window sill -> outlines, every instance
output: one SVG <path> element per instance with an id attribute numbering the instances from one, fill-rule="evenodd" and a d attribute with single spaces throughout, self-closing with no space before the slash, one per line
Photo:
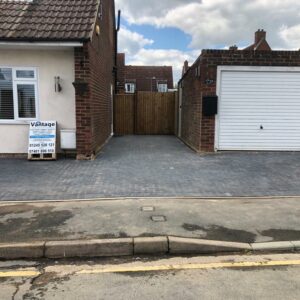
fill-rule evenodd
<path id="1" fill-rule="evenodd" d="M 31 121 L 35 121 L 37 120 L 28 120 L 24 121 L 18 120 L 14 120 L 10 121 L 6 120 L 0 120 L 0 126 L 3 125 L 30 125 L 30 123 Z"/>

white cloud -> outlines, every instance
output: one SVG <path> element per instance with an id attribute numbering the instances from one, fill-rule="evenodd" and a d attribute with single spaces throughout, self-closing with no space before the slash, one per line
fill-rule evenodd
<path id="1" fill-rule="evenodd" d="M 124 52 L 130 55 L 132 55 L 136 54 L 139 50 L 147 45 L 151 45 L 155 41 L 148 39 L 144 38 L 144 36 L 135 32 L 133 32 L 124 27 L 120 30 L 118 38 L 119 48 Z"/>
<path id="2" fill-rule="evenodd" d="M 176 82 L 180 79 L 183 65 L 183 62 L 186 60 L 193 62 L 200 54 L 200 50 L 193 50 L 184 52 L 174 49 L 145 49 L 144 47 L 147 45 L 151 45 L 153 41 L 145 38 L 143 35 L 131 31 L 124 27 L 119 34 L 119 52 L 126 52 L 126 64 L 137 65 L 141 65 L 172 66 L 174 73 L 174 81 Z"/>
<path id="3" fill-rule="evenodd" d="M 151 46 L 152 42 L 141 35 L 130 31 L 126 28 L 120 32 L 120 50 L 127 52 L 127 62 L 134 64 L 161 64 L 166 65 L 170 64 L 174 67 L 176 81 L 180 76 L 183 60 L 187 59 L 192 63 L 200 53 L 199 49 L 210 48 L 224 48 L 224 45 L 231 45 L 235 44 L 243 46 L 253 43 L 255 30 L 262 28 L 268 32 L 267 38 L 272 48 L 277 49 L 300 49 L 300 1 L 288 0 L 192 0 L 154 0 L 150 1 L 132 0 L 116 0 L 117 7 L 121 9 L 123 17 L 130 23 L 152 25 L 158 28 L 173 27 L 181 30 L 191 36 L 190 50 L 185 52 L 172 49 L 166 50 L 145 49 L 146 44 Z"/>
<path id="4" fill-rule="evenodd" d="M 183 31 L 192 37 L 191 48 L 198 48 L 217 47 L 222 45 L 251 43 L 253 40 L 253 33 L 259 28 L 263 28 L 268 31 L 268 39 L 273 47 L 278 48 L 285 48 L 294 47 L 298 43 L 298 39 L 295 34 L 283 35 L 281 33 L 282 26 L 286 26 L 287 30 L 299 30 L 298 25 L 300 26 L 300 2 L 292 0 L 204 0 L 154 0 L 150 1 L 130 0 L 116 0 L 117 6 L 122 9 L 123 16 L 131 23 L 140 24 L 148 24 L 160 27 L 174 27 Z M 290 39 L 286 39 L 287 35 Z"/>
<path id="5" fill-rule="evenodd" d="M 285 42 L 288 45 L 292 48 L 296 49 L 300 49 L 300 24 L 298 25 L 297 25 L 289 27 L 286 26 L 282 26 L 279 33 L 281 37 Z"/>
<path id="6" fill-rule="evenodd" d="M 169 10 L 174 7 L 178 7 L 183 6 L 189 3 L 198 2 L 197 0 L 153 0 L 149 1 L 133 0 L 116 0 L 116 4 L 118 8 L 122 10 L 122 15 L 131 23 L 143 23 L 142 19 L 159 18 L 163 18 Z"/>

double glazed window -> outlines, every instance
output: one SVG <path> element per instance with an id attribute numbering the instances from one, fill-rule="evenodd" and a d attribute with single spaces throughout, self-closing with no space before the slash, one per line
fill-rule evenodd
<path id="1" fill-rule="evenodd" d="M 10 121 L 31 120 L 37 118 L 37 78 L 36 69 L 30 68 L 12 68 L 0 67 L 0 121 Z"/>
<path id="2" fill-rule="evenodd" d="M 126 83 L 125 85 L 125 89 L 126 93 L 135 93 L 135 84 L 133 83 Z"/>
<path id="3" fill-rule="evenodd" d="M 164 83 L 159 83 L 157 87 L 158 88 L 158 92 L 168 92 L 168 85 Z"/>

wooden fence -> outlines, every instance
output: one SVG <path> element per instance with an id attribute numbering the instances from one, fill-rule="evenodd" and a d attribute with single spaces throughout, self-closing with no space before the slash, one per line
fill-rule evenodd
<path id="1" fill-rule="evenodd" d="M 134 134 L 143 135 L 173 135 L 175 132 L 175 108 L 176 94 L 173 92 L 166 93 L 148 92 L 139 92 L 133 95 L 116 95 L 114 102 L 114 133 L 117 135 L 130 135 Z"/>

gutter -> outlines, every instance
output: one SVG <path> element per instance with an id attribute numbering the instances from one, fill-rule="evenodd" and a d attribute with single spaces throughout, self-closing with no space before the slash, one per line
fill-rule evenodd
<path id="1" fill-rule="evenodd" d="M 19 47 L 73 47 L 83 47 L 83 42 L 62 42 L 64 41 L 56 42 L 28 42 L 10 41 L 0 41 L 0 46 L 8 47 L 12 46 Z"/>

